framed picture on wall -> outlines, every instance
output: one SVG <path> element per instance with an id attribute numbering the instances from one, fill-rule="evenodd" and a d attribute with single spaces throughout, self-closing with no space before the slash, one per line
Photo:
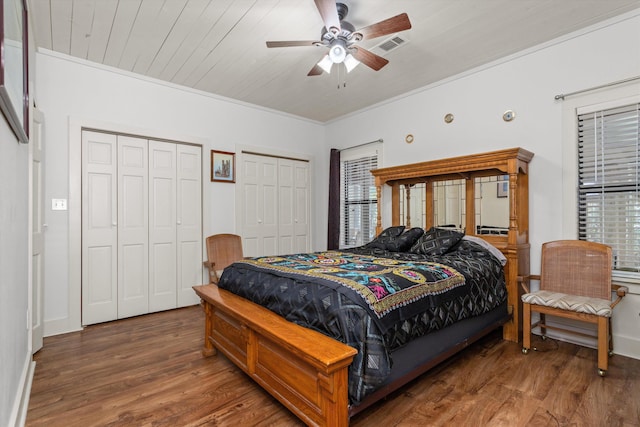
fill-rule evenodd
<path id="1" fill-rule="evenodd" d="M 222 182 L 235 183 L 235 153 L 213 150 L 211 150 L 211 182 Z"/>
<path id="2" fill-rule="evenodd" d="M 28 144 L 29 121 L 28 58 L 27 14 L 25 0 L 0 0 L 0 109 L 20 142 Z"/>

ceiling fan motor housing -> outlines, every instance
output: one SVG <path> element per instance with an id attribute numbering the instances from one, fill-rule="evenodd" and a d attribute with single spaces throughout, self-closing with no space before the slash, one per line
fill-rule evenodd
<path id="1" fill-rule="evenodd" d="M 338 2 L 336 4 L 339 20 L 342 21 L 347 15 L 349 10 L 346 4 Z"/>
<path id="2" fill-rule="evenodd" d="M 359 41 L 363 38 L 361 34 L 355 32 L 355 28 L 350 22 L 346 21 L 341 21 L 341 31 L 336 33 L 332 32 L 325 27 L 322 28 L 321 36 L 321 40 L 326 42 L 331 43 L 334 39 L 341 38 L 348 42 L 354 42 Z"/>

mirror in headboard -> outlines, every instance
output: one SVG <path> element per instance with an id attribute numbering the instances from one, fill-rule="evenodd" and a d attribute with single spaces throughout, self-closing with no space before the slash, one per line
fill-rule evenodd
<path id="1" fill-rule="evenodd" d="M 420 183 L 412 184 L 404 184 L 400 185 L 400 200 L 399 204 L 400 212 L 400 225 L 404 225 L 408 228 L 415 227 L 420 227 L 424 228 L 426 225 L 426 185 L 425 181 Z"/>
<path id="2" fill-rule="evenodd" d="M 509 175 L 494 176 L 480 177 L 475 177 L 475 234 L 482 235 L 507 235 L 509 227 Z"/>
<path id="3" fill-rule="evenodd" d="M 407 184 L 403 183 L 399 185 L 399 226 L 428 228 L 430 226 L 453 228 L 462 230 L 466 229 L 466 179 L 460 178 Z M 475 226 L 468 233 L 482 235 L 507 235 L 509 223 L 509 186 L 508 175 L 473 177 L 475 188 Z M 431 186 L 433 201 L 433 222 L 427 221 L 427 186 Z"/>
<path id="4" fill-rule="evenodd" d="M 433 204 L 434 208 L 433 215 L 433 224 L 438 227 L 443 227 L 461 229 L 465 229 L 466 219 L 466 210 L 465 201 L 466 197 L 465 184 L 465 179 L 455 179 L 455 180 L 433 181 Z"/>
<path id="5" fill-rule="evenodd" d="M 427 213 L 427 186 L 431 186 L 433 201 L 433 225 L 440 227 L 446 227 L 460 229 L 465 229 L 465 214 L 466 210 L 465 201 L 466 194 L 465 187 L 465 179 L 453 179 L 451 180 L 437 180 L 412 184 L 400 184 L 399 207 L 400 211 L 399 216 L 400 225 L 404 225 L 408 228 L 415 227 L 428 228 Z M 506 217 L 508 218 L 508 211 Z"/>

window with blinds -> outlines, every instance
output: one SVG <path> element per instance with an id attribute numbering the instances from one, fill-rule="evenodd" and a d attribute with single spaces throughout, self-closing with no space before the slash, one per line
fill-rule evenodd
<path id="1" fill-rule="evenodd" d="M 640 103 L 578 115 L 578 234 L 580 239 L 603 243 L 611 246 L 614 254 L 614 275 L 640 278 L 640 144 L 639 140 L 640 124 Z"/>
<path id="2" fill-rule="evenodd" d="M 341 221 L 340 248 L 360 246 L 372 240 L 375 236 L 375 230 L 377 214 L 377 198 L 374 178 L 370 171 L 377 168 L 378 157 L 375 155 L 362 157 L 350 160 L 341 161 Z"/>

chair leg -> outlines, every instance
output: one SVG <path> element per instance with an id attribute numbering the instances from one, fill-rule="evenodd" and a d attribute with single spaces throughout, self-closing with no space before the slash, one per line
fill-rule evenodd
<path id="1" fill-rule="evenodd" d="M 609 331 L 609 318 L 605 317 L 599 317 L 598 320 L 598 372 L 600 376 L 604 376 L 608 368 L 608 363 Z"/>
<path id="2" fill-rule="evenodd" d="M 546 316 L 544 313 L 540 313 L 539 316 L 540 316 L 540 320 L 539 320 L 541 335 L 543 340 L 546 339 L 547 334 L 546 329 Z"/>
<path id="3" fill-rule="evenodd" d="M 523 345 L 522 350 L 523 354 L 527 354 L 531 346 L 531 306 L 527 303 L 523 303 Z"/>
<path id="4" fill-rule="evenodd" d="M 612 323 L 612 319 L 610 316 L 608 321 L 609 335 L 609 350 L 608 354 L 610 358 L 613 354 L 613 349 L 614 347 L 613 342 Z"/>

